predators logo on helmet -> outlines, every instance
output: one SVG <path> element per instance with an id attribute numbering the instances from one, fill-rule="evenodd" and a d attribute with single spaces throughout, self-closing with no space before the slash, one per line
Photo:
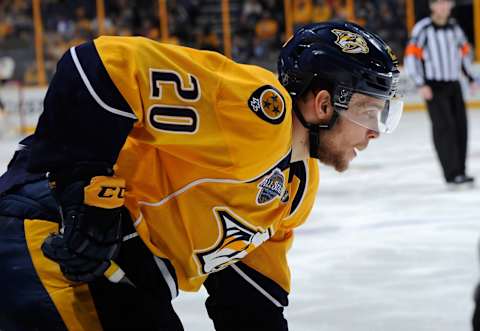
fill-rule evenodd
<path id="1" fill-rule="evenodd" d="M 332 32 L 337 36 L 337 40 L 334 43 L 340 46 L 343 52 L 356 54 L 357 53 L 365 53 L 365 54 L 369 53 L 369 49 L 367 44 L 363 37 L 356 33 L 349 31 L 337 29 L 333 29 Z"/>

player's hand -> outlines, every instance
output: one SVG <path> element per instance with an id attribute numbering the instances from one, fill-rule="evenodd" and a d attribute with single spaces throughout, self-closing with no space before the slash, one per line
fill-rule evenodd
<path id="1" fill-rule="evenodd" d="M 432 99 L 433 97 L 433 93 L 431 87 L 427 85 L 424 85 L 420 87 L 418 91 L 422 98 L 428 101 Z"/>
<path id="2" fill-rule="evenodd" d="M 125 183 L 123 179 L 109 176 L 96 176 L 89 179 L 79 179 L 55 189 L 60 204 L 63 217 L 62 228 L 59 233 L 50 235 L 43 243 L 42 250 L 46 257 L 58 263 L 62 272 L 68 279 L 78 282 L 88 282 L 102 276 L 118 253 L 122 237 L 121 225 L 122 219 L 122 208 L 124 200 Z"/>

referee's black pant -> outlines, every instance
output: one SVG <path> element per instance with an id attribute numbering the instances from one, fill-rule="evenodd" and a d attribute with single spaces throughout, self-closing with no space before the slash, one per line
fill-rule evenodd
<path id="1" fill-rule="evenodd" d="M 430 81 L 426 83 L 431 87 L 433 94 L 433 98 L 427 102 L 428 111 L 431 118 L 434 144 L 444 175 L 446 181 L 450 182 L 458 175 L 465 175 L 465 167 L 467 151 L 467 118 L 465 105 L 462 93 L 461 85 L 458 81 L 450 82 L 444 82 Z"/>

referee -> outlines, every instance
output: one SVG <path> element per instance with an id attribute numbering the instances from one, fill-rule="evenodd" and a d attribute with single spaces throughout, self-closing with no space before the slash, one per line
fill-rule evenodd
<path id="1" fill-rule="evenodd" d="M 474 182 L 474 178 L 466 175 L 465 170 L 467 151 L 467 116 L 459 78 L 462 71 L 468 79 L 472 87 L 475 83 L 471 66 L 471 50 L 463 31 L 453 18 L 449 18 L 454 2 L 450 0 L 430 0 L 429 3 L 431 15 L 419 21 L 414 27 L 411 38 L 405 52 L 405 67 L 409 75 L 413 78 L 421 96 L 425 99 L 432 124 L 434 145 L 441 165 L 446 182 L 455 186 Z"/>

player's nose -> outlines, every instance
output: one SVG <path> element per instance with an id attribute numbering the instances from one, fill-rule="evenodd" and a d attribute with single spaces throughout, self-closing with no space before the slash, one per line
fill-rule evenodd
<path id="1" fill-rule="evenodd" d="M 367 137 L 370 141 L 370 139 L 375 139 L 379 137 L 380 135 L 381 134 L 377 131 L 369 129 L 367 132 Z"/>

